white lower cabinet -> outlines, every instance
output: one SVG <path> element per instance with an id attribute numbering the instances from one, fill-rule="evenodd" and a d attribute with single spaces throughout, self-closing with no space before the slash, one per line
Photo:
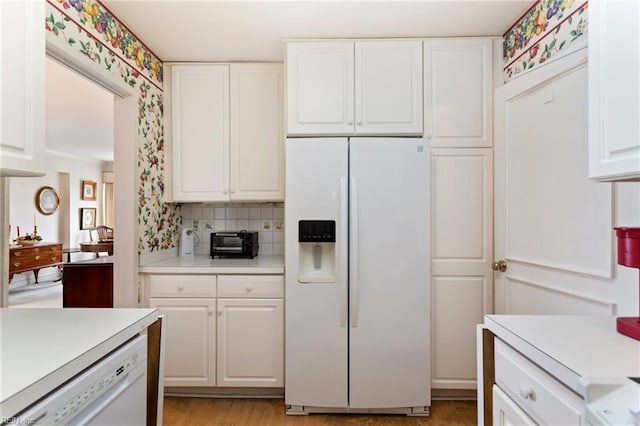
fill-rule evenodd
<path id="1" fill-rule="evenodd" d="M 165 386 L 215 386 L 216 380 L 215 370 L 216 306 L 216 276 L 198 275 L 150 275 L 147 280 L 149 297 L 148 307 L 158 308 L 161 315 L 166 315 L 165 376 Z"/>
<path id="2" fill-rule="evenodd" d="M 216 382 L 215 371 L 215 299 L 208 299 L 150 298 L 149 303 L 149 308 L 158 308 L 161 315 L 166 315 L 165 377 L 164 382 L 166 386 L 215 386 Z"/>
<path id="3" fill-rule="evenodd" d="M 584 401 L 567 388 L 558 382 L 557 378 L 548 373 L 512 347 L 497 338 L 495 344 L 495 375 L 494 396 L 497 388 L 505 393 L 501 396 L 503 407 L 497 407 L 504 410 L 509 416 L 496 416 L 495 399 L 493 425 L 514 424 L 585 425 L 584 410 Z M 523 418 L 532 419 L 529 423 L 505 421 L 514 416 L 518 421 Z M 522 412 L 519 416 L 512 405 L 520 408 Z"/>
<path id="4" fill-rule="evenodd" d="M 282 387 L 284 383 L 284 283 L 282 275 L 263 276 L 220 275 L 218 279 L 218 298 L 217 307 L 218 321 L 217 368 L 218 376 L 217 385 L 233 387 L 245 386 L 258 387 Z"/>
<path id="5" fill-rule="evenodd" d="M 282 387 L 284 363 L 283 351 L 284 339 L 284 304 L 282 299 L 219 299 L 217 303 L 218 315 L 217 329 L 218 333 L 217 358 L 218 386 L 240 387 L 244 386 L 261 387 Z"/>
<path id="6" fill-rule="evenodd" d="M 149 307 L 157 307 L 167 318 L 165 373 L 165 386 L 186 387 L 263 387 L 277 388 L 284 386 L 284 281 L 282 275 L 158 275 L 146 275 L 145 281 Z"/>
<path id="7" fill-rule="evenodd" d="M 507 426 L 516 425 L 535 426 L 536 424 L 527 414 L 496 385 L 493 385 L 493 424 L 497 426 Z"/>

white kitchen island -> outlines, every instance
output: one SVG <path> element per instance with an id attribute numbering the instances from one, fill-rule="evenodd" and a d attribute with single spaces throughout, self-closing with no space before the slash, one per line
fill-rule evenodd
<path id="1" fill-rule="evenodd" d="M 478 373 L 482 383 L 478 387 L 478 402 L 479 424 L 541 424 L 584 425 L 629 424 L 632 409 L 640 409 L 640 386 L 628 378 L 640 376 L 640 342 L 616 332 L 615 317 L 528 315 L 487 315 L 483 325 L 478 326 Z"/>
<path id="2" fill-rule="evenodd" d="M 137 335 L 146 333 L 147 329 L 158 320 L 158 311 L 154 309 L 50 309 L 36 308 L 30 309 L 4 308 L 0 311 L 0 417 L 3 421 L 11 418 L 49 394 L 61 385 L 81 373 Z"/>

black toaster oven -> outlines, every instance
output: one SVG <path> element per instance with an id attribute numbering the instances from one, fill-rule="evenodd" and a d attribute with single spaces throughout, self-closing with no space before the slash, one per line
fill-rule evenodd
<path id="1" fill-rule="evenodd" d="M 253 258 L 258 255 L 259 243 L 259 233 L 256 231 L 248 231 L 245 230 L 236 232 L 214 232 L 210 234 L 210 254 L 211 258 L 220 257 Z"/>

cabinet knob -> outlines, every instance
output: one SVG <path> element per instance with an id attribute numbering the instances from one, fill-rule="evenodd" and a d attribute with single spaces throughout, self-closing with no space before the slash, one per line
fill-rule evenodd
<path id="1" fill-rule="evenodd" d="M 246 290 L 248 291 L 246 292 L 251 292 L 253 290 L 253 286 L 250 284 L 248 284 Z"/>
<path id="2" fill-rule="evenodd" d="M 211 307 L 211 308 L 208 309 L 208 314 L 211 315 L 214 313 L 215 309 Z"/>
<path id="3" fill-rule="evenodd" d="M 521 385 L 519 389 L 519 393 L 522 398 L 525 399 L 531 399 L 529 400 L 535 401 L 535 393 L 531 387 L 523 385 Z"/>
<path id="4" fill-rule="evenodd" d="M 218 310 L 217 313 L 218 316 L 222 316 L 223 312 L 223 310 Z"/>
<path id="5" fill-rule="evenodd" d="M 184 290 L 184 286 L 185 285 L 182 284 L 178 285 L 178 289 L 179 291 L 183 291 Z"/>

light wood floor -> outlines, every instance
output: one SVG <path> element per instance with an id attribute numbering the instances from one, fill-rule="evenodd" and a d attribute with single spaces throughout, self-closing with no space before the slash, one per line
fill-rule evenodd
<path id="1" fill-rule="evenodd" d="M 465 425 L 476 425 L 476 401 L 433 401 L 429 417 L 411 417 L 392 415 L 334 415 L 314 414 L 307 416 L 287 416 L 285 412 L 284 401 L 280 399 L 229 399 L 207 398 L 165 397 L 164 406 L 163 425 L 168 426 L 204 425 L 221 426 L 257 426 L 302 425 L 321 426 L 364 425 L 435 425 L 442 426 Z"/>

